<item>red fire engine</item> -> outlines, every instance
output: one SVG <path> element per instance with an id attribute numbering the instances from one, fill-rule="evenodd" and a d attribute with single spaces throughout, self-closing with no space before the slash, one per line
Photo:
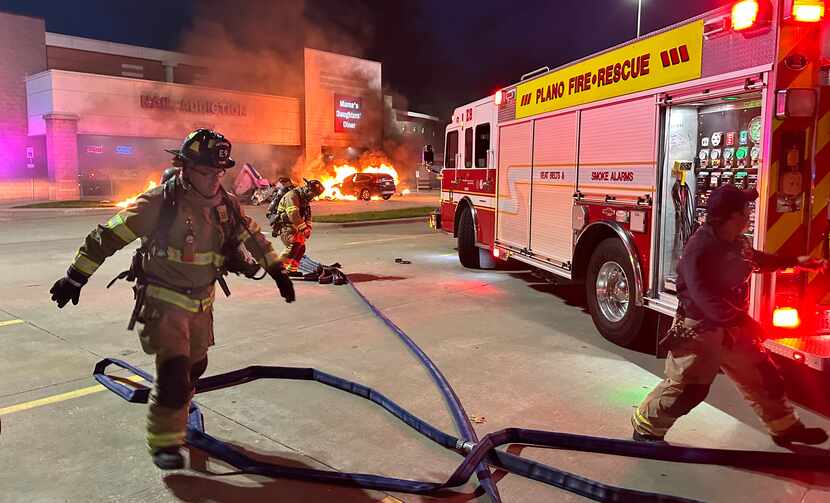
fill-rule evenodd
<path id="1" fill-rule="evenodd" d="M 828 196 L 830 192 L 830 63 L 824 58 L 830 50 L 824 0 L 743 0 L 559 68 L 534 72 L 491 96 L 457 108 L 446 131 L 440 210 L 430 219 L 433 226 L 457 236 L 460 262 L 467 267 L 492 267 L 495 259 L 513 259 L 566 280 L 585 281 L 588 307 L 600 334 L 621 345 L 631 344 L 641 333 L 645 316 L 672 316 L 676 310 L 675 267 L 684 243 L 704 217 L 709 192 L 726 182 L 760 191 L 749 234 L 757 249 L 783 254 L 828 257 Z M 751 313 L 771 329 L 768 349 L 818 370 L 830 369 L 830 279 L 826 275 L 789 270 L 753 279 Z"/>

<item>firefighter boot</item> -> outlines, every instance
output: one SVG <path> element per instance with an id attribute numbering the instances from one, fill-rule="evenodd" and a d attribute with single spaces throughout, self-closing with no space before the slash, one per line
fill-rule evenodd
<path id="1" fill-rule="evenodd" d="M 828 435 L 823 428 L 808 428 L 803 423 L 799 422 L 789 428 L 777 434 L 772 435 L 772 439 L 775 444 L 785 447 L 793 443 L 798 443 L 812 445 L 822 444 L 828 440 Z"/>
<path id="2" fill-rule="evenodd" d="M 153 463 L 159 468 L 163 470 L 178 470 L 184 468 L 184 460 L 179 446 L 171 446 L 169 447 L 159 448 L 152 453 Z"/>
<path id="3" fill-rule="evenodd" d="M 669 445 L 664 439 L 665 438 L 652 435 L 639 433 L 635 429 L 632 436 L 633 440 L 638 442 L 645 443 L 649 443 L 653 445 Z"/>

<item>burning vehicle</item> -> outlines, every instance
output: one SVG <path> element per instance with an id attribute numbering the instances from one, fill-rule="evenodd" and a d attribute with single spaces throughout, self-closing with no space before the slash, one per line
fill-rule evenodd
<path id="1" fill-rule="evenodd" d="M 340 192 L 347 195 L 355 196 L 359 199 L 369 201 L 374 196 L 380 196 L 383 200 L 388 200 L 395 194 L 396 188 L 396 184 L 394 179 L 391 175 L 384 173 L 356 173 L 348 177 L 340 184 Z"/>

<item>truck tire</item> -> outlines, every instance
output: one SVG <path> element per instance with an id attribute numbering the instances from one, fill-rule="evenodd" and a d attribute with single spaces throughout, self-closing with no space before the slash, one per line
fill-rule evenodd
<path id="1" fill-rule="evenodd" d="M 392 196 L 391 194 L 386 194 L 381 197 L 385 200 L 389 200 Z"/>
<path id="2" fill-rule="evenodd" d="M 622 242 L 616 238 L 609 238 L 599 243 L 589 262 L 586 277 L 586 294 L 588 309 L 598 330 L 604 338 L 620 346 L 629 347 L 634 345 L 641 333 L 645 311 L 644 306 L 637 306 L 635 302 L 636 297 L 634 275 L 628 252 Z"/>
<path id="3" fill-rule="evenodd" d="M 458 257 L 463 267 L 477 269 L 481 267 L 479 256 L 479 250 L 476 244 L 475 230 L 473 221 L 472 214 L 469 208 L 464 208 L 459 220 L 459 227 L 457 231 L 457 243 Z"/>

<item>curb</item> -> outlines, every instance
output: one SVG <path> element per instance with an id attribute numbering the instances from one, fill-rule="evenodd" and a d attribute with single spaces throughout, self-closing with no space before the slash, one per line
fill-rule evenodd
<path id="1" fill-rule="evenodd" d="M 112 208 L 0 208 L 0 216 L 29 215 L 80 215 L 115 214 L 119 209 L 114 207 Z"/>
<path id="2" fill-rule="evenodd" d="M 349 222 L 337 224 L 335 223 L 331 225 L 338 225 L 343 228 L 368 226 L 379 225 L 402 224 L 414 223 L 419 222 L 426 223 L 428 216 L 423 216 L 419 217 L 412 217 L 396 219 L 374 220 Z"/>

